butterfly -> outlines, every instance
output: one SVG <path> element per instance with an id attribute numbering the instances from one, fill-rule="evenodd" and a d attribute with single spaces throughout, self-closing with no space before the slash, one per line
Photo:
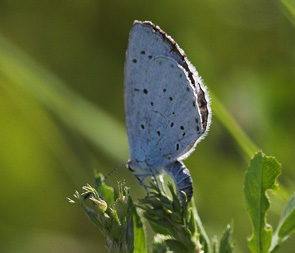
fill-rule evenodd
<path id="1" fill-rule="evenodd" d="M 148 178 L 166 173 L 173 179 L 178 193 L 182 200 L 181 190 L 186 193 L 188 201 L 193 197 L 193 182 L 189 171 L 182 162 L 194 149 L 197 144 L 206 134 L 209 128 L 211 120 L 211 112 L 209 96 L 207 90 L 193 65 L 188 60 L 184 52 L 175 41 L 157 26 L 148 21 L 135 21 L 131 29 L 129 39 L 124 70 L 124 93 L 126 125 L 130 152 L 130 159 L 127 166 L 135 175 L 143 186 L 147 189 L 144 181 Z"/>

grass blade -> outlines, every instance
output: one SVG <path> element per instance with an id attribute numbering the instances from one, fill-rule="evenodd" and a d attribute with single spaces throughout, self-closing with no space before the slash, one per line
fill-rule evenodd
<path id="1" fill-rule="evenodd" d="M 43 105 L 60 118 L 65 123 L 79 132 L 93 144 L 105 153 L 106 155 L 120 163 L 128 158 L 127 141 L 124 126 L 104 111 L 100 109 L 84 99 L 66 86 L 64 82 L 41 66 L 31 58 L 8 41 L 2 36 L 0 36 L 0 68 L 1 74 L 13 84 L 21 88 L 32 95 Z"/>

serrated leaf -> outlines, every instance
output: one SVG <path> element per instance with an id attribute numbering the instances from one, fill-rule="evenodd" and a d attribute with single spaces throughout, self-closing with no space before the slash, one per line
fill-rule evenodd
<path id="1" fill-rule="evenodd" d="M 253 228 L 253 232 L 251 236 L 248 241 L 249 248 L 252 252 L 267 253 L 271 245 L 272 237 L 272 227 L 266 223 L 266 214 L 269 208 L 270 204 L 266 191 L 270 189 L 275 191 L 278 187 L 276 180 L 281 172 L 281 166 L 275 158 L 266 156 L 261 152 L 257 152 L 252 159 L 245 178 L 244 190 L 246 206 L 249 215 L 252 222 Z"/>
<path id="2" fill-rule="evenodd" d="M 283 212 L 278 225 L 275 235 L 273 236 L 273 240 L 272 244 L 271 251 L 273 251 L 283 242 L 287 239 L 293 234 L 295 233 L 295 194 L 293 194 L 286 206 Z"/>

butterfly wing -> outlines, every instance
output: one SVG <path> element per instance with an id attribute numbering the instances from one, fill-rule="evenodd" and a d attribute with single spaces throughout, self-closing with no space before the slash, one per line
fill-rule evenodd
<path id="1" fill-rule="evenodd" d="M 140 125 L 148 118 L 148 126 L 140 132 L 146 137 L 142 139 L 142 144 L 145 148 L 147 163 L 153 165 L 162 166 L 182 157 L 190 151 L 198 138 L 202 135 L 202 128 L 200 114 L 197 104 L 196 95 L 184 70 L 175 60 L 162 56 L 158 56 L 151 62 L 143 83 L 149 87 L 147 94 L 143 93 L 140 97 L 148 96 L 141 99 L 145 109 L 141 112 Z"/>
<path id="2" fill-rule="evenodd" d="M 187 60 L 183 52 L 173 40 L 156 26 L 149 22 L 140 22 L 136 21 L 131 29 L 125 64 L 125 106 L 126 124 L 130 150 L 131 160 L 145 161 L 148 166 L 163 166 L 171 161 L 182 158 L 190 152 L 198 140 L 204 133 L 207 128 L 210 110 L 205 97 L 204 87 L 201 85 L 201 81 L 193 67 Z"/>

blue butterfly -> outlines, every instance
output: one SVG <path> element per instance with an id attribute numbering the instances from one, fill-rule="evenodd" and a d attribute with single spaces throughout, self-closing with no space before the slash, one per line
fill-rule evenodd
<path id="1" fill-rule="evenodd" d="M 210 102 L 207 90 L 193 65 L 187 59 L 184 52 L 175 41 L 157 26 L 148 21 L 143 22 L 135 21 L 131 29 L 126 57 L 124 76 L 124 91 L 126 124 L 130 153 L 129 168 L 146 188 L 144 181 L 151 176 L 169 174 L 174 181 L 180 197 L 182 198 L 181 191 L 186 193 L 189 201 L 193 194 L 193 185 L 191 176 L 189 171 L 181 161 L 193 151 L 196 145 L 206 134 L 209 128 L 211 120 L 211 113 Z"/>

